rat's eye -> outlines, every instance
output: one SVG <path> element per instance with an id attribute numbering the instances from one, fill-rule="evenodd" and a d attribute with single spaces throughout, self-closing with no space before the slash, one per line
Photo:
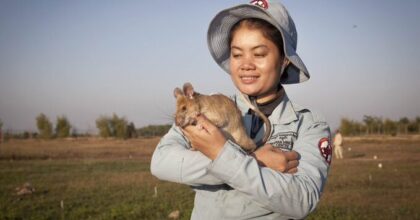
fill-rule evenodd
<path id="1" fill-rule="evenodd" d="M 184 111 L 186 111 L 186 106 L 182 106 L 181 110 Z"/>

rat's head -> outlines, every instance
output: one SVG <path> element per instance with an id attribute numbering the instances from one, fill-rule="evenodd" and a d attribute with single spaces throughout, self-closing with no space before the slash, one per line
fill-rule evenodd
<path id="1" fill-rule="evenodd" d="M 200 107 L 197 98 L 198 93 L 195 93 L 193 88 L 190 83 L 185 83 L 183 87 L 183 92 L 181 89 L 177 88 L 174 89 L 174 95 L 177 100 L 176 107 L 175 120 L 175 124 L 181 128 L 185 127 L 189 125 L 195 125 L 196 121 L 197 114 L 200 113 Z"/>

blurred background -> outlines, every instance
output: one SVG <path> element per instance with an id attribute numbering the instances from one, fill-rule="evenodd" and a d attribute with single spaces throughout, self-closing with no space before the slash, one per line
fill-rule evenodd
<path id="1" fill-rule="evenodd" d="M 65 116 L 79 132 L 97 133 L 95 120 L 102 115 L 118 114 L 139 127 L 155 124 L 169 124 L 175 108 L 175 101 L 172 94 L 173 89 L 189 81 L 202 93 L 220 92 L 229 95 L 234 93 L 235 89 L 229 77 L 212 59 L 207 49 L 206 34 L 209 22 L 219 10 L 243 2 L 234 0 L 212 1 L 196 1 L 192 0 L 176 1 L 91 1 L 52 1 L 44 0 L 22 1 L 0 0 L 0 118 L 3 122 L 3 129 L 17 131 L 36 131 L 36 117 L 42 113 L 55 122 L 56 116 Z M 286 86 L 286 91 L 293 101 L 325 116 L 333 129 L 338 127 L 343 117 L 361 122 L 366 115 L 398 120 L 403 117 L 413 119 L 420 114 L 420 102 L 418 98 L 420 44 L 420 27 L 417 23 L 420 19 L 420 4 L 417 0 L 395 1 L 391 0 L 319 1 L 303 1 L 283 0 L 295 22 L 298 32 L 298 51 L 311 75 L 311 80 L 302 84 Z"/>

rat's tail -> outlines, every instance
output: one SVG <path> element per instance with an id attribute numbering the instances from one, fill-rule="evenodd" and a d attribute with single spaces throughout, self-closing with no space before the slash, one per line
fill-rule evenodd
<path id="1" fill-rule="evenodd" d="M 256 113 L 258 117 L 260 117 L 263 121 L 265 125 L 265 131 L 264 136 L 262 140 L 259 144 L 259 145 L 263 145 L 267 142 L 271 135 L 271 123 L 264 113 L 262 113 L 256 105 L 252 103 L 248 96 L 242 93 L 240 93 L 242 97 L 247 104 L 250 109 Z"/>

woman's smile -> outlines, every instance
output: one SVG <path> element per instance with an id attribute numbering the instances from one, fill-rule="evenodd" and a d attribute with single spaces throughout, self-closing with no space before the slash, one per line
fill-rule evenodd
<path id="1" fill-rule="evenodd" d="M 241 75 L 240 78 L 243 84 L 251 84 L 256 83 L 259 77 L 258 75 Z"/>
<path id="2" fill-rule="evenodd" d="M 280 81 L 280 61 L 281 55 L 276 45 L 270 40 L 264 36 L 261 30 L 245 26 L 241 26 L 232 35 L 230 63 L 231 77 L 236 87 L 243 93 L 251 96 L 255 96 L 259 99 L 266 100 L 276 96 L 278 85 Z"/>

